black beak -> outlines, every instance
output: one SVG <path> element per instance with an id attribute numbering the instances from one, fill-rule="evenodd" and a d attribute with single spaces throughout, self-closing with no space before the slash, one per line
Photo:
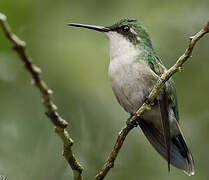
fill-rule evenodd
<path id="1" fill-rule="evenodd" d="M 82 24 L 72 23 L 67 24 L 70 26 L 80 27 L 84 28 L 91 29 L 102 32 L 107 32 L 111 30 L 109 27 L 100 26 L 90 25 Z"/>

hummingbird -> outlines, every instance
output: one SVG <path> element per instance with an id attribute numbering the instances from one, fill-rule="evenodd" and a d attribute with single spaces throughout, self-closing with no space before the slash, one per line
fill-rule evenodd
<path id="1" fill-rule="evenodd" d="M 131 128 L 138 125 L 142 130 L 149 142 L 154 148 L 168 163 L 168 169 L 170 172 L 170 164 L 177 168 L 182 170 L 190 176 L 195 174 L 194 165 L 194 161 L 191 153 L 187 145 L 179 125 L 179 118 L 177 98 L 175 85 L 173 79 L 169 79 L 153 102 L 148 102 L 152 106 L 151 110 L 145 112 L 137 119 L 137 123 L 131 123 L 130 119 L 136 112 L 144 102 L 147 102 L 149 94 L 161 75 L 167 70 L 153 48 L 150 37 L 142 24 L 136 18 L 124 18 L 109 26 L 100 26 L 72 23 L 67 24 L 71 26 L 86 28 L 102 32 L 106 35 L 109 40 L 110 64 L 109 62 L 108 74 L 112 89 L 118 102 L 131 116 L 127 121 L 127 126 Z"/>

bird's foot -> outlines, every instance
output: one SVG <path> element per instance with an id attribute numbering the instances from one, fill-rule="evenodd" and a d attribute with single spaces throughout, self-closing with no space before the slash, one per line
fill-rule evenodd
<path id="1" fill-rule="evenodd" d="M 154 101 L 150 101 L 148 96 L 147 98 L 146 96 L 145 101 L 146 104 L 152 106 L 150 107 L 154 107 L 157 103 L 157 99 L 155 97 Z"/>
<path id="2" fill-rule="evenodd" d="M 127 119 L 126 124 L 129 129 L 133 129 L 133 128 L 138 126 L 138 122 L 136 121 L 131 121 L 132 116 L 134 115 L 132 113 L 131 116 Z"/>

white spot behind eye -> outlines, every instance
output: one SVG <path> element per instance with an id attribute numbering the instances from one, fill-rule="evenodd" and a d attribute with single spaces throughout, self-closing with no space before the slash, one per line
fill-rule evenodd
<path id="1" fill-rule="evenodd" d="M 130 28 L 130 32 L 135 35 L 137 35 L 137 32 L 132 28 Z"/>
<path id="2" fill-rule="evenodd" d="M 137 35 L 137 40 L 140 41 L 141 41 L 141 38 L 138 36 Z"/>
<path id="3" fill-rule="evenodd" d="M 130 32 L 135 35 L 136 35 L 137 40 L 140 41 L 141 39 L 138 35 L 136 31 L 132 28 L 131 27 Z"/>

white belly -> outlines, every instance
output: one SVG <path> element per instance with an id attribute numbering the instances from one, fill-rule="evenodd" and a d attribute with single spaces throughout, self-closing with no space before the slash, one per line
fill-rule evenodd
<path id="1" fill-rule="evenodd" d="M 130 113 L 135 113 L 142 104 L 146 98 L 156 82 L 156 79 L 149 67 L 146 66 L 142 63 L 130 62 L 126 62 L 119 60 L 115 60 L 111 61 L 109 67 L 109 78 L 111 82 L 112 88 L 118 101 L 125 110 Z"/>

